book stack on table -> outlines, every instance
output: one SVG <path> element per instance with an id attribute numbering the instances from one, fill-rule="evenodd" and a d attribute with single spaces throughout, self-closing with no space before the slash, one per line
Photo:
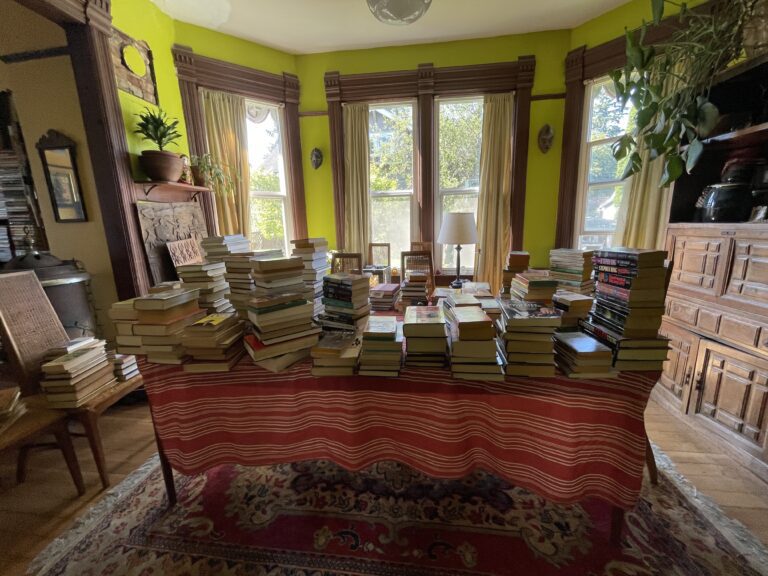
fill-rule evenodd
<path id="1" fill-rule="evenodd" d="M 490 317 L 484 313 L 480 306 L 461 306 L 452 309 L 448 314 L 451 319 L 451 368 L 453 377 L 461 379 L 503 381 L 504 377 L 504 359 L 497 344 L 495 327 Z"/>
<path id="2" fill-rule="evenodd" d="M 406 366 L 419 367 L 444 367 L 450 356 L 448 345 L 448 334 L 445 314 L 442 306 L 408 306 L 405 311 L 403 325 L 403 332 L 406 342 Z"/>
<path id="3" fill-rule="evenodd" d="M 369 300 L 369 279 L 363 276 L 341 272 L 327 275 L 323 279 L 323 303 L 326 311 L 320 317 L 320 322 L 323 328 L 335 330 L 350 330 L 356 332 L 366 326 L 371 307 Z"/>
<path id="4" fill-rule="evenodd" d="M 561 325 L 561 312 L 553 308 L 546 307 L 540 304 L 513 299 L 501 300 L 502 310 L 502 317 L 497 323 L 507 361 L 506 374 L 512 376 L 547 377 L 555 375 L 553 334 Z"/>
<path id="5" fill-rule="evenodd" d="M 620 370 L 661 370 L 668 353 L 668 340 L 658 336 L 662 318 L 669 279 L 669 268 L 665 266 L 666 252 L 625 248 L 614 248 L 595 252 L 593 257 L 596 279 L 596 298 L 589 319 L 580 322 L 581 328 L 614 350 L 614 367 Z"/>
<path id="6" fill-rule="evenodd" d="M 254 295 L 255 284 L 251 276 L 251 272 L 253 252 L 248 252 L 237 255 L 232 255 L 223 257 L 223 261 L 225 265 L 225 280 L 228 284 L 229 290 L 226 297 L 241 319 L 247 319 L 248 302 Z"/>
<path id="7" fill-rule="evenodd" d="M 313 360 L 313 367 L 311 371 L 313 376 L 348 376 L 354 374 L 361 350 L 362 344 L 361 340 L 357 333 L 345 331 L 326 332 L 316 345 L 312 347 L 310 354 Z"/>
<path id="8" fill-rule="evenodd" d="M 502 296 L 507 297 L 511 294 L 511 284 L 517 274 L 525 271 L 529 268 L 530 257 L 529 253 L 525 251 L 511 251 L 508 255 L 507 267 L 503 270 L 502 289 Z"/>
<path id="9" fill-rule="evenodd" d="M 555 361 L 559 369 L 569 378 L 586 379 L 602 379 L 616 377 L 619 372 L 612 367 L 613 361 L 613 354 L 610 348 L 588 334 L 581 332 L 566 332 L 555 334 Z"/>
<path id="10" fill-rule="evenodd" d="M 190 289 L 199 289 L 198 305 L 209 313 L 224 313 L 233 312 L 234 308 L 227 298 L 230 288 L 225 278 L 226 264 L 222 261 L 196 264 L 183 265 L 176 267 L 176 272 L 183 283 L 183 287 Z"/>
<path id="11" fill-rule="evenodd" d="M 550 268 L 549 277 L 558 281 L 558 289 L 585 295 L 590 295 L 594 293 L 595 284 L 592 278 L 593 266 L 592 262 L 593 252 L 575 249 L 564 249 L 554 249 L 550 251 Z"/>
<path id="12" fill-rule="evenodd" d="M 201 240 L 201 247 L 205 255 L 206 261 L 211 262 L 221 261 L 225 257 L 233 254 L 250 252 L 251 249 L 249 240 L 242 235 L 215 236 L 211 236 Z"/>
<path id="13" fill-rule="evenodd" d="M 19 387 L 0 388 L 0 435 L 9 428 L 22 416 L 26 413 L 26 404 L 22 401 Z"/>
<path id="14" fill-rule="evenodd" d="M 181 341 L 183 329 L 206 315 L 205 311 L 200 309 L 198 305 L 199 291 L 181 288 L 152 294 L 134 299 L 133 304 L 136 311 L 136 320 L 132 327 L 136 345 L 138 349 L 134 351 L 131 346 L 121 347 L 117 350 L 122 353 L 141 353 L 146 354 L 148 362 L 162 364 L 181 364 L 188 358 Z"/>
<path id="15" fill-rule="evenodd" d="M 547 270 L 528 270 L 528 271 L 517 274 L 512 282 L 511 289 L 511 297 L 525 301 L 541 303 L 549 306 L 552 301 L 552 297 L 556 291 L 558 286 L 558 281 L 550 278 Z"/>
<path id="16" fill-rule="evenodd" d="M 235 313 L 215 313 L 206 316 L 185 328 L 182 337 L 182 342 L 187 352 L 193 359 L 182 366 L 184 371 L 193 373 L 228 372 L 240 359 L 244 353 L 242 341 L 244 330 L 244 323 Z"/>
<path id="17" fill-rule="evenodd" d="M 403 331 L 401 323 L 397 322 L 395 316 L 370 316 L 363 332 L 361 351 L 359 361 L 359 375 L 375 376 L 398 377 L 402 361 Z"/>
<path id="18" fill-rule="evenodd" d="M 41 386 L 46 395 L 49 406 L 56 408 L 78 408 L 101 393 L 116 382 L 113 365 L 109 360 L 105 348 L 106 342 L 102 340 L 95 340 L 88 345 L 45 362 L 41 367 L 43 375 Z"/>
<path id="19" fill-rule="evenodd" d="M 116 377 L 119 382 L 125 382 L 140 374 L 136 357 L 135 355 L 128 355 L 117 353 L 114 351 L 107 351 L 108 358 L 113 365 L 113 370 Z"/>
<path id="20" fill-rule="evenodd" d="M 553 307 L 562 312 L 562 329 L 577 329 L 579 324 L 579 320 L 588 318 L 593 305 L 594 300 L 592 296 L 584 295 L 573 292 L 559 290 L 552 296 Z"/>
<path id="21" fill-rule="evenodd" d="M 134 334 L 134 326 L 136 325 L 138 314 L 134 306 L 135 298 L 127 300 L 114 302 L 108 311 L 108 316 L 112 322 L 116 333 L 116 347 L 118 353 L 127 354 L 145 354 L 143 347 L 143 338 Z"/>
<path id="22" fill-rule="evenodd" d="M 402 284 L 401 295 L 401 305 L 404 307 L 420 305 L 426 305 L 428 301 L 427 286 L 428 276 L 420 272 L 409 272 L 407 277 Z"/>
<path id="23" fill-rule="evenodd" d="M 323 313 L 324 309 L 322 301 L 323 291 L 323 277 L 331 271 L 327 256 L 328 244 L 326 238 L 304 238 L 290 241 L 293 246 L 292 256 L 301 258 L 304 266 L 302 278 L 306 289 L 306 299 L 314 303 L 314 316 L 316 317 Z"/>
<path id="24" fill-rule="evenodd" d="M 370 290 L 370 301 L 372 310 L 377 311 L 389 311 L 394 309 L 400 294 L 400 285 L 397 283 L 386 283 L 384 284 L 379 284 Z"/>

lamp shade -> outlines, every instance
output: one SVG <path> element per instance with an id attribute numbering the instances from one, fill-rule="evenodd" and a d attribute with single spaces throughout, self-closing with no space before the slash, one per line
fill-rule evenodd
<path id="1" fill-rule="evenodd" d="M 477 232 L 473 213 L 464 212 L 460 213 L 445 213 L 437 242 L 443 244 L 453 244 L 468 245 L 477 243 Z"/>

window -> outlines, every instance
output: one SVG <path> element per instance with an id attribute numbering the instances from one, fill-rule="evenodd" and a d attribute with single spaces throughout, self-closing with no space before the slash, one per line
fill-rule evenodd
<path id="1" fill-rule="evenodd" d="M 435 202 L 435 237 L 438 237 L 444 213 L 455 212 L 473 212 L 476 218 L 479 192 L 480 158 L 482 138 L 483 98 L 436 99 L 436 111 L 437 175 L 436 179 L 437 195 Z M 437 245 L 435 252 L 437 268 L 444 272 L 456 270 L 456 253 L 453 246 L 445 246 Z M 474 265 L 475 245 L 462 248 L 462 273 L 472 274 Z"/>
<path id="2" fill-rule="evenodd" d="M 620 180 L 627 160 L 618 162 L 613 158 L 611 147 L 618 138 L 631 128 L 634 118 L 633 108 L 629 106 L 623 108 L 616 99 L 612 80 L 606 77 L 596 80 L 587 86 L 586 94 L 585 143 L 581 152 L 580 179 L 576 209 L 576 219 L 574 245 L 581 249 L 596 249 L 612 246 L 625 194 L 629 192 L 631 179 Z"/>
<path id="3" fill-rule="evenodd" d="M 291 236 L 291 219 L 286 217 L 288 210 L 288 202 L 282 132 L 282 107 L 249 100 L 246 104 L 247 120 L 248 152 L 250 169 L 249 187 L 250 191 L 251 244 L 254 249 L 282 249 L 285 254 L 289 254 L 288 240 Z"/>
<path id="4" fill-rule="evenodd" d="M 369 187 L 371 198 L 371 242 L 389 243 L 391 251 L 391 265 L 399 269 L 401 252 L 409 250 L 412 234 L 418 230 L 418 211 L 414 206 L 414 104 L 410 102 L 378 104 L 369 106 Z"/>

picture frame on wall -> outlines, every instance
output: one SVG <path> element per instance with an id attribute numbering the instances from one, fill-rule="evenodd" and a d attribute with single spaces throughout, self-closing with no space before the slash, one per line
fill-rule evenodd
<path id="1" fill-rule="evenodd" d="M 49 130 L 36 144 L 41 158 L 48 188 L 55 220 L 60 223 L 88 221 L 76 161 L 76 145 L 74 141 L 62 134 L 54 130 Z"/>

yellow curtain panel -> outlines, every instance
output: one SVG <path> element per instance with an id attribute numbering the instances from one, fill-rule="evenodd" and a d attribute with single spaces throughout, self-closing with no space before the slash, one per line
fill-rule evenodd
<path id="1" fill-rule="evenodd" d="M 368 131 L 369 111 L 368 104 L 345 104 L 343 111 L 344 144 L 345 160 L 345 252 L 360 252 L 364 259 L 367 255 L 367 245 L 371 231 L 370 219 L 369 176 L 369 136 Z"/>

